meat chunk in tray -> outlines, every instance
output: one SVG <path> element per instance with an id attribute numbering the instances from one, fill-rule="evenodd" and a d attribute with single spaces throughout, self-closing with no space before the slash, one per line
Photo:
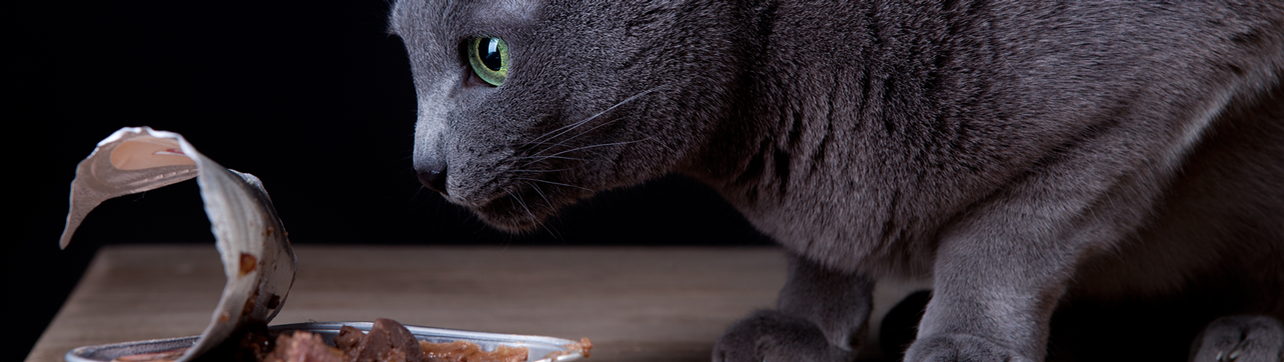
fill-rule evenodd
<path id="1" fill-rule="evenodd" d="M 438 344 L 418 340 L 401 323 L 383 318 L 375 320 L 368 334 L 350 326 L 343 326 L 334 340 L 335 346 L 327 345 L 319 335 L 302 331 L 277 336 L 273 350 L 261 358 L 261 362 L 519 362 L 527 360 L 528 348 L 501 346 L 494 351 L 483 351 L 475 344 L 463 341 Z"/>

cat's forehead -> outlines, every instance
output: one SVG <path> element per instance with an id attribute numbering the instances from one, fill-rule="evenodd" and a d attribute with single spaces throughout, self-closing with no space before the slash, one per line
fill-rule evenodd
<path id="1" fill-rule="evenodd" d="M 542 0 L 401 0 L 396 3 L 392 11 L 389 30 L 394 33 L 405 35 L 413 32 L 420 33 L 430 30 L 441 30 L 445 28 L 454 28 L 468 24 L 479 25 L 491 25 L 525 23 L 532 21 L 541 6 Z"/>
<path id="2" fill-rule="evenodd" d="M 539 0 L 496 0 L 486 2 L 488 6 L 482 7 L 476 16 L 496 16 L 507 19 L 518 21 L 528 21 L 532 19 L 540 4 Z"/>

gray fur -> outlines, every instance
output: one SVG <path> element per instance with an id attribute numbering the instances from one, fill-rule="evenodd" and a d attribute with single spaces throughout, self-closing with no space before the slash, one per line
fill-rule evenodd
<path id="1" fill-rule="evenodd" d="M 797 256 L 777 311 L 763 311 L 730 328 L 715 350 L 715 360 L 742 361 L 773 359 L 842 360 L 852 358 L 868 313 L 871 280 L 895 275 L 932 276 L 936 288 L 906 361 L 1036 361 L 1045 359 L 1054 311 L 1080 306 L 1153 303 L 1271 319 L 1277 335 L 1284 308 L 1284 88 L 1284 2 L 1276 0 L 1233 2 L 813 1 L 402 0 L 394 6 L 390 29 L 407 44 L 419 99 L 414 163 L 420 171 L 444 166 L 446 199 L 470 208 L 492 225 L 512 232 L 533 229 L 558 209 L 606 189 L 634 185 L 670 173 L 687 175 L 713 186 L 757 227 Z M 495 88 L 476 80 L 460 50 L 466 39 L 480 35 L 504 38 L 514 59 L 506 83 Z M 1216 316 L 1174 315 L 1204 325 Z M 1250 344 L 1279 349 L 1279 341 Z"/>

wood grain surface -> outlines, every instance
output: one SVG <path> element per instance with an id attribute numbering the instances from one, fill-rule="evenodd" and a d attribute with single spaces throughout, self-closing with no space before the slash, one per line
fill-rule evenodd
<path id="1" fill-rule="evenodd" d="M 771 308 L 785 278 L 786 261 L 779 248 L 499 248 L 344 246 L 300 246 L 295 246 L 300 268 L 283 310 L 271 324 L 317 321 L 369 321 L 383 316 L 406 324 L 492 332 L 543 335 L 573 339 L 589 337 L 595 344 L 590 361 L 708 361 L 713 344 L 728 325 L 756 309 Z M 60 361 L 68 350 L 80 346 L 200 334 L 208 323 L 225 281 L 214 246 L 164 245 L 132 246 L 104 247 L 26 361 Z"/>

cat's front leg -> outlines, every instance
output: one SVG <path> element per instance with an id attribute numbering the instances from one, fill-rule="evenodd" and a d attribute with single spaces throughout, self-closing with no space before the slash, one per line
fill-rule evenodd
<path id="1" fill-rule="evenodd" d="M 856 356 L 872 304 L 873 280 L 864 275 L 843 273 L 828 269 L 797 256 L 791 255 L 789 277 L 779 296 L 777 310 L 760 311 L 730 327 L 714 347 L 713 358 L 715 362 L 805 361 L 852 361 Z"/>
<path id="2" fill-rule="evenodd" d="M 920 323 L 917 338 L 906 352 L 905 362 L 985 362 L 996 361 L 1031 362 L 1044 360 L 1051 314 L 1061 296 L 1082 249 L 1068 243 L 1045 239 L 1030 232 L 1056 229 L 1045 224 L 1040 227 L 1012 228 L 996 223 L 981 223 L 976 232 L 957 234 L 944 240 L 936 256 L 933 296 Z M 1039 220 L 1019 220 L 1038 226 Z"/>

